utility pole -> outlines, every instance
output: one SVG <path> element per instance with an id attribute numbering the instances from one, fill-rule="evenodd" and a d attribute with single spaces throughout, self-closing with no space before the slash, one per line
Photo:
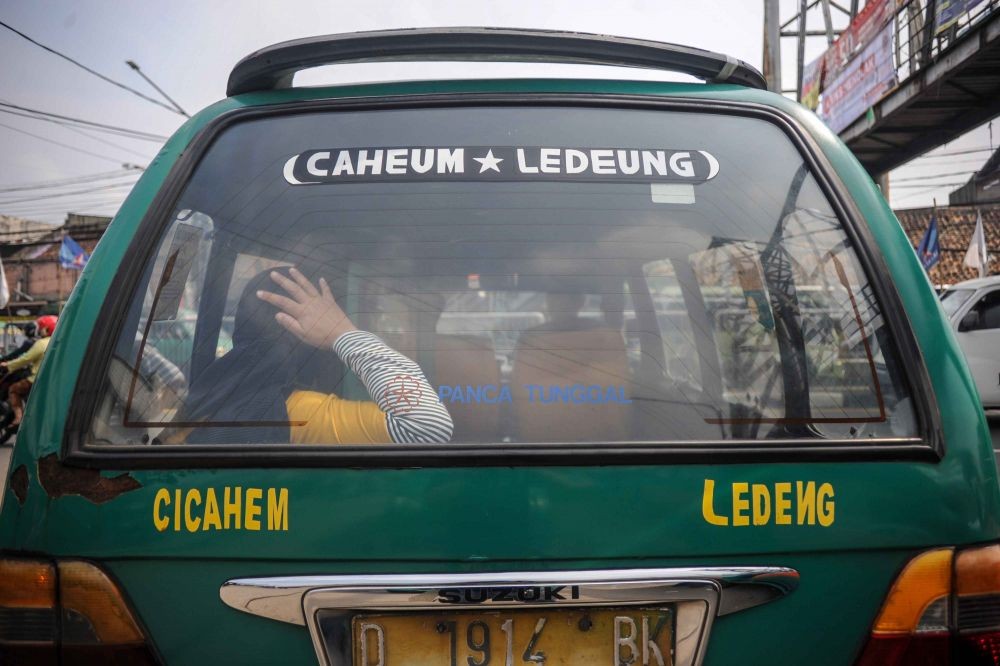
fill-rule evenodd
<path id="1" fill-rule="evenodd" d="M 823 12 L 823 16 L 827 42 L 828 46 L 832 45 L 835 39 L 835 33 L 834 33 L 832 17 L 831 13 L 830 0 L 821 0 L 821 5 Z"/>
<path id="2" fill-rule="evenodd" d="M 884 198 L 888 201 L 890 194 L 890 181 L 889 172 L 885 172 L 878 175 L 875 179 L 879 187 Z"/>
<path id="3" fill-rule="evenodd" d="M 796 81 L 796 85 L 795 92 L 797 101 L 801 102 L 802 84 L 803 80 L 805 51 L 805 45 L 807 33 L 807 16 L 809 8 L 808 0 L 800 0 L 799 6 L 798 23 L 798 31 Z"/>
<path id="4" fill-rule="evenodd" d="M 781 82 L 781 51 L 780 28 L 780 0 L 764 0 L 764 10 L 763 71 L 767 84 L 768 90 L 781 93 L 782 89 Z"/>

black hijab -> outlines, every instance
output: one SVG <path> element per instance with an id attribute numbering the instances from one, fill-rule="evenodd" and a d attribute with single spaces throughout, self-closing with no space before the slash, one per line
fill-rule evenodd
<path id="1" fill-rule="evenodd" d="M 316 377 L 337 375 L 337 384 L 343 376 L 342 366 L 331 351 L 318 350 L 301 341 L 276 321 L 277 308 L 256 296 L 258 290 L 283 293 L 282 289 L 270 278 L 271 269 L 255 275 L 245 287 L 235 313 L 232 349 L 201 372 L 189 391 L 179 420 L 183 422 L 210 422 L 218 425 L 194 428 L 187 438 L 188 443 L 286 443 L 291 441 L 285 400 L 298 387 L 321 388 L 317 383 L 330 385 L 330 381 L 318 382 Z M 273 269 L 289 278 L 288 268 Z"/>

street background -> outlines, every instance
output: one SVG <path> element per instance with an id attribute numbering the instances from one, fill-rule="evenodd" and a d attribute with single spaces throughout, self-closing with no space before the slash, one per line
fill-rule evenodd
<path id="1" fill-rule="evenodd" d="M 163 106 L 164 99 L 125 63 L 131 60 L 185 111 L 192 114 L 223 97 L 228 73 L 241 58 L 262 47 L 285 40 L 329 33 L 430 26 L 505 26 L 595 32 L 685 44 L 723 52 L 763 69 L 765 0 L 703 0 L 696 2 L 637 0 L 609 3 L 596 0 L 506 1 L 428 0 L 408 3 L 374 0 L 363 3 L 231 1 L 199 2 L 182 0 L 165 5 L 153 3 L 34 1 L 1 0 L 0 20 L 24 35 L 160 102 L 160 106 L 99 78 L 7 29 L 0 29 L 0 102 L 90 120 L 164 137 L 176 130 L 186 117 Z M 0 107 L 0 137 L 6 150 L 0 151 L 0 185 L 71 177 L 117 169 L 123 164 L 145 165 L 155 154 L 160 140 L 116 136 L 34 120 L 18 108 Z M 297 76 L 295 85 L 414 78 L 439 78 L 547 76 L 576 77 L 625 76 L 636 79 L 677 79 L 683 76 L 632 69 L 504 63 L 365 63 L 321 68 Z M 945 203 L 953 185 L 980 167 L 994 143 L 986 123 L 890 172 L 890 177 L 900 185 L 890 189 L 889 199 L 894 208 Z M 0 204 L 0 215 L 14 215 L 53 224 L 63 223 L 67 212 L 110 215 L 117 209 L 138 173 L 123 171 L 121 179 L 57 199 L 19 196 L 16 203 Z M 795 89 L 797 42 L 786 37 L 781 43 L 783 87 Z M 804 63 L 811 63 L 828 48 L 824 37 L 809 37 L 803 44 Z M 794 31 L 797 0 L 780 0 L 781 18 Z M 811 2 L 808 29 L 820 26 L 820 3 Z M 849 17 L 834 9 L 831 22 L 838 31 L 848 26 Z M 947 156 L 962 149 L 984 152 Z"/>

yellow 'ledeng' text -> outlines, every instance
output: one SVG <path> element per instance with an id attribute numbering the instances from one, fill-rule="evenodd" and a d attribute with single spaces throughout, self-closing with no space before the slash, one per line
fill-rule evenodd
<path id="1" fill-rule="evenodd" d="M 720 491 L 717 504 L 715 480 L 705 479 L 702 502 L 703 519 L 711 525 L 723 526 L 804 525 L 817 525 L 829 528 L 835 521 L 835 493 L 832 484 L 800 481 L 768 484 L 737 482 L 730 484 L 728 492 Z"/>

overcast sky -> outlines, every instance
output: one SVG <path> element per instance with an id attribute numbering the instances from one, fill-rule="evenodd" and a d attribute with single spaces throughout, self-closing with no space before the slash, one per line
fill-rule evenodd
<path id="1" fill-rule="evenodd" d="M 263 46 L 288 39 L 328 33 L 421 26 L 487 25 L 590 31 L 681 43 L 731 54 L 760 68 L 762 60 L 763 0 L 673 0 L 613 2 L 594 0 L 501 1 L 451 0 L 336 2 L 174 0 L 168 3 L 0 0 L 0 20 L 102 73 L 145 92 L 156 95 L 124 62 L 132 59 L 190 114 L 223 97 L 229 71 L 240 58 Z M 185 119 L 100 80 L 0 27 L 0 101 L 163 135 L 171 134 Z M 157 143 L 77 130 L 0 112 L 0 188 L 115 171 L 124 163 L 146 164 L 159 147 Z M 442 77 L 555 75 L 562 76 L 621 76 L 622 71 L 588 67 L 544 67 L 520 65 L 438 64 L 351 65 L 325 69 L 296 81 L 308 83 Z M 119 179 L 38 191 L 0 192 L 0 212 L 55 223 L 62 222 L 67 211 L 112 214 L 127 192 L 132 176 Z M 955 157 L 924 157 L 892 173 L 891 202 L 896 208 L 945 203 L 952 183 L 963 182 L 989 155 L 983 152 Z M 989 129 L 984 126 L 935 152 L 991 148 Z M 783 61 L 787 87 L 794 87 L 795 42 L 785 39 Z M 817 37 L 808 44 L 807 60 L 822 52 L 825 42 Z M 627 70 L 628 78 L 666 78 L 659 74 Z M 792 16 L 794 0 L 783 0 L 783 18 Z M 39 195 L 74 191 L 72 195 L 39 200 Z M 98 185 L 107 189 L 81 193 Z"/>

